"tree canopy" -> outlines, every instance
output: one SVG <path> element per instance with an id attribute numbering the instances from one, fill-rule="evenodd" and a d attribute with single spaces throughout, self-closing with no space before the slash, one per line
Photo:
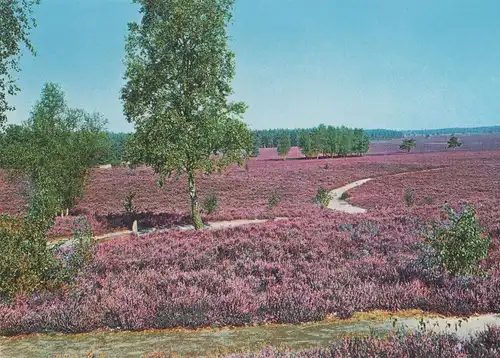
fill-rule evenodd
<path id="1" fill-rule="evenodd" d="M 246 108 L 243 102 L 232 102 L 227 99 L 232 93 L 231 82 L 235 74 L 234 54 L 228 47 L 227 27 L 232 18 L 233 0 L 201 0 L 197 1 L 177 0 L 135 0 L 140 6 L 141 22 L 129 24 L 129 32 L 126 47 L 126 84 L 122 90 L 122 99 L 127 120 L 134 123 L 136 131 L 130 143 L 133 161 L 149 165 L 161 176 L 169 177 L 174 172 L 187 173 L 191 203 L 191 211 L 195 228 L 202 228 L 195 178 L 197 172 L 211 173 L 235 162 L 242 165 L 252 151 L 253 137 L 246 124 L 241 120 Z"/>
<path id="2" fill-rule="evenodd" d="M 455 148 L 460 147 L 462 146 L 462 142 L 459 139 L 459 138 L 454 135 L 453 134 L 447 142 L 448 148 Z"/>
<path id="3" fill-rule="evenodd" d="M 321 125 L 310 130 L 303 130 L 299 136 L 299 146 L 303 154 L 307 157 L 319 157 L 320 155 L 332 157 L 336 155 L 341 156 L 346 156 L 350 154 L 361 155 L 367 152 L 370 144 L 370 140 L 363 129 L 351 129 L 344 126 L 337 127 Z"/>
<path id="4" fill-rule="evenodd" d="M 291 148 L 291 140 L 290 135 L 289 133 L 284 131 L 279 135 L 278 140 L 277 153 L 284 158 L 285 160 L 287 155 Z"/>
<path id="5" fill-rule="evenodd" d="M 412 138 L 404 138 L 399 148 L 401 150 L 403 150 L 409 152 L 416 146 L 416 140 Z"/>
<path id="6" fill-rule="evenodd" d="M 39 3 L 39 0 L 0 0 L 0 129 L 7 120 L 6 112 L 15 108 L 7 102 L 7 95 L 13 96 L 20 90 L 16 83 L 15 74 L 20 71 L 19 62 L 21 51 L 21 45 L 23 44 L 35 55 L 34 47 L 29 39 L 30 30 L 36 25 L 35 21 L 32 17 L 32 12 L 34 5 Z"/>
<path id="7" fill-rule="evenodd" d="M 46 83 L 41 92 L 41 97 L 34 107 L 28 120 L 20 125 L 9 125 L 0 137 L 0 166 L 16 179 L 25 179 L 26 186 L 26 193 L 29 197 L 33 216 L 44 213 L 50 216 L 55 215 L 57 211 L 72 207 L 77 199 L 82 196 L 86 177 L 90 167 L 96 164 L 101 156 L 108 150 L 108 143 L 106 134 L 103 130 L 106 122 L 98 113 L 90 114 L 82 110 L 69 108 L 66 103 L 63 90 L 57 85 L 52 83 Z"/>

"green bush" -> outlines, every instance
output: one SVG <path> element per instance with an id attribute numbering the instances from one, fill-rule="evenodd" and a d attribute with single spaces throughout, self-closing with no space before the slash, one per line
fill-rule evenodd
<path id="1" fill-rule="evenodd" d="M 213 193 L 212 193 L 205 199 L 203 205 L 205 210 L 207 214 L 211 214 L 211 213 L 215 212 L 218 206 L 218 200 L 217 196 Z"/>
<path id="2" fill-rule="evenodd" d="M 407 207 L 410 208 L 415 204 L 416 196 L 415 190 L 407 188 L 405 188 L 404 191 L 404 197 Z"/>
<path id="3" fill-rule="evenodd" d="M 122 167 L 122 162 L 120 160 L 114 159 L 110 161 L 110 163 L 113 168 Z"/>
<path id="4" fill-rule="evenodd" d="M 281 200 L 281 199 L 280 195 L 276 192 L 273 192 L 271 196 L 268 201 L 268 208 L 271 209 L 277 206 Z"/>
<path id="5" fill-rule="evenodd" d="M 340 199 L 343 200 L 347 200 L 349 197 L 349 193 L 346 191 L 345 191 L 341 194 Z"/>
<path id="6" fill-rule="evenodd" d="M 491 240 L 487 235 L 483 233 L 480 224 L 476 218 L 476 212 L 473 206 L 469 205 L 462 206 L 461 211 L 457 212 L 452 208 L 447 205 L 442 209 L 447 217 L 444 221 L 434 225 L 433 229 L 429 235 L 428 242 L 434 249 L 443 268 L 449 273 L 453 275 L 465 275 L 478 274 L 481 261 L 487 258 Z"/>
<path id="7" fill-rule="evenodd" d="M 94 255 L 95 242 L 91 226 L 87 218 L 85 217 L 80 217 L 75 220 L 75 226 L 72 245 L 67 249 L 63 250 L 56 248 L 58 255 L 61 259 L 58 276 L 59 280 L 65 283 L 70 283 L 77 274 L 81 270 L 87 265 L 91 263 Z"/>
<path id="8" fill-rule="evenodd" d="M 317 193 L 313 201 L 315 203 L 319 205 L 323 208 L 327 208 L 329 204 L 332 199 L 332 198 L 328 191 L 322 187 L 320 186 L 317 191 Z"/>
<path id="9" fill-rule="evenodd" d="M 0 246 L 2 250 L 2 260 L 0 260 L 0 301 L 8 300 L 20 293 L 31 293 L 37 291 L 47 290 L 51 291 L 56 290 L 63 284 L 71 283 L 81 269 L 86 265 L 90 263 L 93 257 L 93 236 L 86 218 L 77 219 L 73 242 L 64 248 L 59 245 L 47 246 L 47 223 L 42 221 L 29 218 L 21 219 L 12 218 L 6 215 L 0 215 Z"/>
<path id="10" fill-rule="evenodd" d="M 2 258 L 0 261 L 0 298 L 12 298 L 16 293 L 23 292 L 33 292 L 43 287 L 47 287 L 53 282 L 54 276 L 54 271 L 57 265 L 57 260 L 53 250 L 47 248 L 46 224 L 38 221 L 26 219 L 26 220 L 13 218 L 6 215 L 0 215 L 0 246 L 2 249 Z"/>

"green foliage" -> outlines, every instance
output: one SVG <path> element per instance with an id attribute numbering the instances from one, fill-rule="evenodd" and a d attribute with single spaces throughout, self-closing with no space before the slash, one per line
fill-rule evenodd
<path id="1" fill-rule="evenodd" d="M 370 133 L 376 137 L 375 132 L 361 129 L 352 129 L 344 127 L 340 127 L 326 126 L 322 124 L 317 127 L 306 129 L 274 129 L 253 131 L 254 135 L 258 138 L 260 146 L 265 148 L 274 147 L 278 147 L 280 135 L 285 134 L 289 134 L 291 146 L 296 146 L 300 147 L 302 153 L 308 158 L 317 157 L 321 154 L 329 156 L 340 155 L 346 155 L 350 153 L 354 153 L 360 156 L 368 151 L 370 143 Z M 398 139 L 403 135 L 399 132 Z"/>
<path id="2" fill-rule="evenodd" d="M 305 130 L 300 132 L 298 146 L 300 147 L 302 154 L 303 154 L 308 158 L 315 156 L 311 134 L 308 130 Z"/>
<path id="3" fill-rule="evenodd" d="M 277 192 L 273 192 L 268 201 L 268 208 L 271 209 L 272 209 L 278 205 L 281 200 L 281 196 Z"/>
<path id="4" fill-rule="evenodd" d="M 341 194 L 340 199 L 341 200 L 347 200 L 349 198 L 349 194 L 348 191 L 345 191 Z"/>
<path id="5" fill-rule="evenodd" d="M 235 73 L 234 53 L 228 47 L 227 26 L 232 17 L 233 0 L 180 1 L 176 0 L 134 0 L 140 5 L 141 21 L 137 23 L 130 23 L 126 47 L 126 84 L 122 90 L 122 99 L 127 120 L 134 123 L 136 131 L 126 146 L 132 164 L 144 163 L 151 166 L 160 177 L 169 177 L 174 172 L 187 173 L 191 205 L 191 215 L 196 229 L 203 229 L 196 187 L 196 175 L 200 172 L 211 173 L 235 163 L 242 165 L 252 152 L 253 137 L 246 124 L 241 120 L 247 106 L 241 102 L 230 102 L 228 98 L 232 93 L 231 82 Z"/>
<path id="6" fill-rule="evenodd" d="M 313 201 L 317 204 L 324 208 L 328 207 L 329 204 L 332 199 L 332 197 L 328 191 L 321 186 L 317 189 L 317 193 Z"/>
<path id="7" fill-rule="evenodd" d="M 64 281 L 69 284 L 72 280 L 84 267 L 92 262 L 94 256 L 95 246 L 95 241 L 90 223 L 86 217 L 80 217 L 75 220 L 75 228 L 73 238 L 73 242 L 74 242 L 72 250 L 64 266 L 66 276 Z"/>
<path id="8" fill-rule="evenodd" d="M 403 139 L 402 143 L 399 147 L 400 150 L 403 150 L 409 152 L 416 146 L 416 140 L 412 138 L 407 138 Z"/>
<path id="9" fill-rule="evenodd" d="M 458 212 L 447 205 L 442 210 L 447 216 L 446 220 L 434 226 L 434 227 L 428 238 L 428 242 L 436 252 L 440 262 L 444 269 L 453 275 L 469 275 L 478 273 L 480 262 L 487 258 L 489 248 L 491 244 L 491 238 L 484 234 L 476 217 L 476 212 L 473 206 L 466 205 Z"/>
<path id="10" fill-rule="evenodd" d="M 447 144 L 448 144 L 448 148 L 455 148 L 460 147 L 462 146 L 462 142 L 459 139 L 459 138 L 454 135 L 452 135 L 448 141 Z"/>
<path id="11" fill-rule="evenodd" d="M 286 132 L 284 132 L 279 135 L 278 140 L 277 153 L 284 158 L 285 160 L 287 155 L 291 148 L 291 141 L 290 134 Z"/>
<path id="12" fill-rule="evenodd" d="M 404 197 L 407 207 L 410 208 L 415 204 L 416 197 L 416 193 L 415 190 L 409 188 L 405 188 L 404 191 Z"/>
<path id="13" fill-rule="evenodd" d="M 106 133 L 108 145 L 105 149 L 102 154 L 98 159 L 98 164 L 112 164 L 112 166 L 119 166 L 125 160 L 126 156 L 126 143 L 128 139 L 131 135 L 130 133 L 115 133 L 110 132 Z"/>
<path id="14" fill-rule="evenodd" d="M 207 214 L 211 214 L 216 211 L 216 210 L 218 206 L 218 199 L 214 192 L 206 198 L 205 199 L 203 204 L 204 208 L 207 213 Z"/>
<path id="15" fill-rule="evenodd" d="M 122 165 L 122 161 L 114 159 L 109 162 L 109 164 L 114 168 L 121 167 Z"/>
<path id="16" fill-rule="evenodd" d="M 125 206 L 125 212 L 128 214 L 132 214 L 136 212 L 136 210 L 134 204 L 134 199 L 136 195 L 136 193 L 132 193 L 134 192 L 127 194 L 126 198 L 125 199 L 125 203 L 124 208 Z"/>
<path id="17" fill-rule="evenodd" d="M 0 260 L 0 297 L 9 298 L 20 292 L 32 292 L 48 286 L 54 281 L 54 268 L 58 265 L 54 252 L 47 247 L 46 242 L 46 225 L 42 222 L 28 219 L 24 220 L 12 218 L 3 214 L 0 218 L 0 246 L 2 249 L 2 260 Z"/>
<path id="18" fill-rule="evenodd" d="M 9 299 L 20 293 L 30 293 L 45 290 L 57 290 L 64 284 L 71 284 L 79 272 L 92 261 L 94 252 L 94 240 L 90 225 L 85 217 L 79 218 L 75 221 L 76 227 L 71 244 L 63 249 L 60 245 L 47 246 L 47 233 L 50 228 L 43 220 L 29 218 L 17 219 L 4 215 L 0 215 L 0 246 L 2 250 L 2 260 L 0 260 L 0 300 Z"/>
<path id="19" fill-rule="evenodd" d="M 106 135 L 103 131 L 106 121 L 98 114 L 89 114 L 81 110 L 68 108 L 61 88 L 55 84 L 49 83 L 43 87 L 40 100 L 35 105 L 28 120 L 21 125 L 12 125 L 7 127 L 5 132 L 0 135 L 0 166 L 6 170 L 9 177 L 26 182 L 28 199 L 31 203 L 32 214 L 41 210 L 46 210 L 48 215 L 53 215 L 67 208 L 71 208 L 83 194 L 86 179 L 90 168 L 98 163 L 98 159 L 107 149 L 108 144 Z"/>
<path id="20" fill-rule="evenodd" d="M 338 127 L 320 125 L 312 130 L 302 130 L 299 135 L 299 139 L 298 144 L 303 154 L 307 157 L 319 157 L 320 153 L 326 156 L 332 157 L 336 155 L 343 156 L 353 153 L 357 155 L 361 155 L 367 152 L 370 144 L 370 140 L 363 129 L 351 129 L 344 126 Z"/>
<path id="21" fill-rule="evenodd" d="M 252 150 L 250 156 L 253 157 L 258 157 L 260 153 L 260 149 L 259 151 L 260 145 L 260 138 L 254 133 L 252 133 L 253 137 L 253 143 Z"/>
<path id="22" fill-rule="evenodd" d="M 7 95 L 13 96 L 20 90 L 16 83 L 16 73 L 20 71 L 19 61 L 22 54 L 21 43 L 33 54 L 35 54 L 34 48 L 29 38 L 31 29 L 36 26 L 35 20 L 32 18 L 32 14 L 34 5 L 39 3 L 39 0 L 1 0 L 0 3 L 0 129 L 2 128 L 7 119 L 6 112 L 15 108 L 7 103 Z"/>

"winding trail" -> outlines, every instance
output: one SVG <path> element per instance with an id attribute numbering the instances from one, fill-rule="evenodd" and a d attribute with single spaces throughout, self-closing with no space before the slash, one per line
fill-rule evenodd
<path id="1" fill-rule="evenodd" d="M 441 170 L 447 167 L 436 168 L 417 171 L 411 171 L 388 175 L 384 175 L 374 178 L 369 178 L 361 179 L 338 188 L 334 189 L 329 192 L 331 199 L 327 208 L 331 210 L 352 214 L 366 213 L 366 209 L 354 206 L 344 200 L 340 199 L 342 193 L 362 185 L 369 181 L 383 177 L 400 176 L 415 173 L 421 173 Z M 257 224 L 262 224 L 271 221 L 277 221 L 290 220 L 293 218 L 282 217 L 278 217 L 273 219 L 242 219 L 223 221 L 208 222 L 204 229 L 213 229 L 232 228 L 246 225 Z M 168 228 L 163 228 L 144 230 L 139 230 L 138 236 L 150 233 L 158 233 L 176 230 L 194 230 L 193 224 L 192 225 L 176 226 Z M 111 239 L 134 234 L 133 230 L 123 230 L 93 237 L 97 241 L 105 241 Z M 49 240 L 49 245 L 53 245 L 64 242 L 66 246 L 72 242 L 72 238 L 63 237 Z"/>
<path id="2" fill-rule="evenodd" d="M 329 192 L 331 199 L 327 208 L 336 211 L 343 212 L 352 214 L 361 213 L 365 213 L 367 210 L 363 208 L 357 207 L 350 204 L 347 201 L 340 199 L 341 195 L 351 189 L 355 188 L 364 184 L 369 181 L 374 180 L 373 178 L 366 178 L 350 183 L 339 188 L 334 189 Z M 388 175 L 382 175 L 374 179 L 377 179 L 384 177 L 396 177 L 405 175 L 409 174 L 430 172 L 444 169 L 445 167 L 438 167 L 440 168 L 435 168 L 417 171 L 411 171 Z"/>
<path id="3" fill-rule="evenodd" d="M 290 218 L 284 217 L 277 217 L 273 219 L 241 219 L 225 221 L 219 221 L 209 222 L 205 227 L 206 230 L 214 229 L 231 228 L 255 224 L 262 224 L 271 221 L 282 221 L 291 220 Z M 139 236 L 151 233 L 159 233 L 171 231 L 179 231 L 194 230 L 194 225 L 186 225 L 184 226 L 175 226 L 167 228 L 158 228 L 139 230 L 137 234 Z M 116 238 L 134 234 L 133 230 L 123 230 L 121 231 L 113 232 L 93 237 L 95 241 L 105 241 Z M 68 237 L 64 237 L 60 238 L 49 239 L 49 246 L 55 245 L 59 243 L 64 243 L 63 247 L 69 245 L 73 242 L 73 239 Z"/>
<path id="4" fill-rule="evenodd" d="M 348 203 L 347 201 L 340 199 L 341 195 L 345 192 L 349 190 L 359 186 L 373 179 L 371 178 L 366 178 L 346 185 L 342 187 L 333 190 L 329 192 L 331 199 L 327 208 L 332 210 L 337 211 L 354 214 L 357 213 L 365 213 L 366 209 L 354 206 Z"/>

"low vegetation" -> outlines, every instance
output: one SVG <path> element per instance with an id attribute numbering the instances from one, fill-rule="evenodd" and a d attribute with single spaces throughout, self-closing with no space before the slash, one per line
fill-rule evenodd
<path id="1" fill-rule="evenodd" d="M 110 328 L 135 329 L 245 325 L 265 322 L 294 323 L 322 320 L 329 315 L 345 318 L 358 311 L 419 309 L 449 315 L 498 312 L 500 292 L 500 272 L 494 258 L 500 255 L 498 246 L 493 247 L 489 257 L 481 266 L 486 275 L 467 276 L 451 275 L 442 270 L 430 272 L 420 258 L 425 252 L 424 240 L 427 223 L 403 212 L 388 213 L 385 218 L 365 216 L 350 217 L 346 214 L 324 212 L 319 222 L 316 215 L 286 223 L 277 223 L 223 230 L 193 232 L 174 232 L 122 239 L 100 244 L 93 261 L 83 269 L 74 288 L 58 296 L 41 292 L 36 297 L 24 296 L 8 306 L 0 306 L 0 334 L 15 334 L 51 330 L 61 332 L 79 332 Z"/>
<path id="2" fill-rule="evenodd" d="M 244 353 L 223 355 L 219 357 L 234 358 L 311 358 L 315 357 L 330 358 L 341 358 L 345 357 L 354 358 L 377 357 L 397 358 L 404 357 L 451 358 L 473 358 L 477 357 L 492 358 L 500 356 L 500 327 L 493 326 L 487 328 L 485 332 L 481 332 L 467 339 L 459 339 L 453 334 L 439 334 L 418 332 L 410 334 L 393 333 L 388 338 L 366 337 L 355 337 L 334 341 L 328 348 L 317 348 L 294 351 L 269 348 L 257 353 Z M 170 356 L 163 354 L 149 354 L 146 358 L 165 358 Z"/>
<path id="3" fill-rule="evenodd" d="M 332 197 L 330 193 L 324 188 L 320 186 L 317 191 L 315 198 L 314 198 L 313 202 L 317 204 L 321 207 L 324 208 L 328 207 L 329 204 L 332 199 Z"/>
<path id="4" fill-rule="evenodd" d="M 482 229 L 476 217 L 476 211 L 474 207 L 470 205 L 465 205 L 457 212 L 452 208 L 447 205 L 444 209 L 445 220 L 438 225 L 435 225 L 427 240 L 434 250 L 438 260 L 446 271 L 454 275 L 460 275 L 464 276 L 478 274 L 481 262 L 487 258 L 489 249 L 491 245 L 491 239 Z"/>
<path id="5" fill-rule="evenodd" d="M 406 138 L 405 140 L 404 138 L 399 148 L 400 150 L 405 151 L 409 153 L 410 152 L 415 148 L 416 144 L 416 140 L 412 138 Z"/>

